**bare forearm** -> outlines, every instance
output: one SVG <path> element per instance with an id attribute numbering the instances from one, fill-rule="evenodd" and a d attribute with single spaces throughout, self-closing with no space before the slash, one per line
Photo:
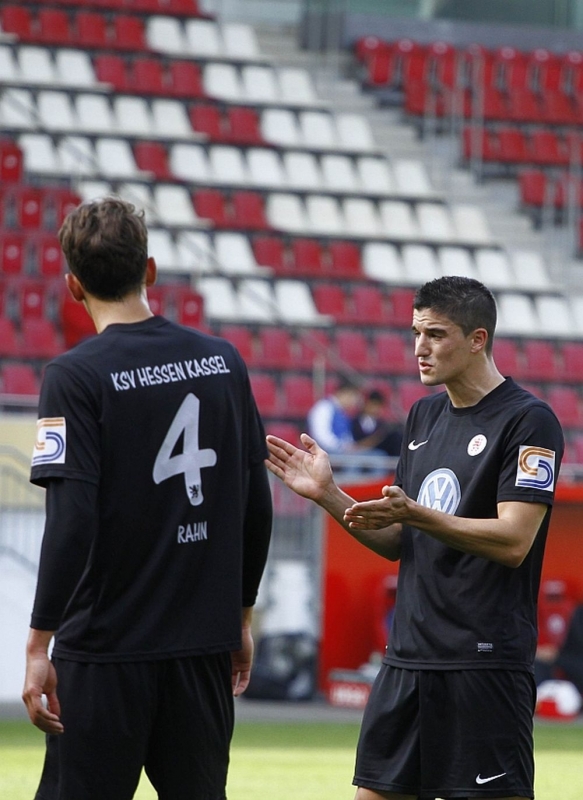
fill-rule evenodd
<path id="1" fill-rule="evenodd" d="M 30 628 L 26 648 L 27 655 L 32 656 L 39 653 L 44 654 L 48 653 L 48 648 L 53 637 L 54 633 L 53 631 L 41 630 Z"/>
<path id="2" fill-rule="evenodd" d="M 317 501 L 319 505 L 337 521 L 347 532 L 361 544 L 384 558 L 394 561 L 400 559 L 401 525 L 397 524 L 380 529 L 357 529 L 352 527 L 345 516 L 347 510 L 353 506 L 354 500 L 335 484 L 331 484 Z"/>

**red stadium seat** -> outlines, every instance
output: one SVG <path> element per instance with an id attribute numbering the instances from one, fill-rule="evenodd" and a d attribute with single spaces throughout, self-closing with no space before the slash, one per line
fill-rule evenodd
<path id="1" fill-rule="evenodd" d="M 573 103 L 570 97 L 562 93 L 551 91 L 546 91 L 542 96 L 541 107 L 541 121 L 551 125 L 576 125 L 581 121 L 581 117 L 578 112 L 577 105 Z"/>
<path id="2" fill-rule="evenodd" d="M 497 367 L 503 376 L 510 376 L 516 378 L 522 377 L 524 373 L 518 346 L 515 341 L 508 339 L 495 338 L 493 348 L 493 355 Z"/>
<path id="3" fill-rule="evenodd" d="M 264 230 L 270 228 L 265 215 L 263 199 L 260 194 L 252 191 L 235 191 L 232 196 L 233 218 L 233 223 L 236 228 L 254 230 Z"/>
<path id="4" fill-rule="evenodd" d="M 330 269 L 334 275 L 340 277 L 344 276 L 353 278 L 362 276 L 362 271 L 360 253 L 358 246 L 350 242 L 330 242 L 328 249 L 330 257 Z"/>
<path id="5" fill-rule="evenodd" d="M 193 290 L 181 288 L 177 293 L 176 300 L 176 316 L 179 323 L 186 326 L 199 329 L 203 323 L 204 305 L 202 296 Z"/>
<path id="6" fill-rule="evenodd" d="M 562 425 L 567 428 L 578 428 L 583 427 L 583 417 L 579 395 L 575 389 L 569 387 L 553 386 L 549 388 L 547 396 L 547 401 L 558 417 Z"/>
<path id="7" fill-rule="evenodd" d="M 192 17 L 201 15 L 200 8 L 197 0 L 167 0 L 167 3 L 165 4 L 163 13 L 177 14 Z"/>
<path id="8" fill-rule="evenodd" d="M 443 41 L 437 41 L 430 45 L 428 51 L 428 69 L 430 82 L 434 85 L 440 88 L 445 87 L 451 89 L 458 85 L 458 54 L 453 45 Z"/>
<path id="9" fill-rule="evenodd" d="M 562 361 L 562 374 L 561 379 L 566 382 L 573 382 L 578 383 L 583 382 L 583 343 L 579 342 L 569 342 L 562 345 L 561 351 Z"/>
<path id="10" fill-rule="evenodd" d="M 531 206 L 539 208 L 543 206 L 545 202 L 545 197 L 547 182 L 546 174 L 542 170 L 528 169 L 523 169 L 518 176 L 520 197 L 523 205 L 527 206 Z"/>
<path id="11" fill-rule="evenodd" d="M 23 155 L 21 150 L 15 142 L 8 140 L 0 140 L 0 181 L 6 183 L 21 182 L 23 174 Z"/>
<path id="12" fill-rule="evenodd" d="M 295 424 L 291 422 L 269 421 L 265 424 L 266 433 L 275 436 L 291 443 L 296 446 L 300 446 L 300 428 Z"/>
<path id="13" fill-rule="evenodd" d="M 38 31 L 36 40 L 45 44 L 60 45 L 66 45 L 71 43 L 73 37 L 70 28 L 69 18 L 66 12 L 59 9 L 47 8 L 38 10 L 37 19 Z"/>
<path id="14" fill-rule="evenodd" d="M 21 353 L 21 344 L 19 335 L 13 322 L 8 318 L 4 316 L 0 316 L 0 358 L 10 358 L 19 357 Z"/>
<path id="15" fill-rule="evenodd" d="M 227 137 L 227 132 L 225 123 L 220 109 L 217 105 L 199 103 L 192 106 L 189 112 L 190 119 L 193 129 L 198 132 L 206 134 L 212 141 L 224 141 Z"/>
<path id="16" fill-rule="evenodd" d="M 498 141 L 495 134 L 491 131 L 482 127 L 472 126 L 464 127 L 462 135 L 463 153 L 465 159 L 479 158 L 485 161 L 498 161 Z"/>
<path id="17" fill-rule="evenodd" d="M 559 92 L 563 90 L 565 83 L 565 78 L 564 61 L 561 57 L 543 48 L 537 48 L 529 56 L 529 65 L 531 73 L 533 76 L 533 85 L 536 90 L 543 94 L 550 92 Z"/>
<path id="18" fill-rule="evenodd" d="M 294 266 L 296 273 L 310 275 L 321 275 L 324 268 L 322 258 L 322 251 L 318 242 L 311 239 L 298 238 L 293 240 L 291 248 L 292 250 Z"/>
<path id="19" fill-rule="evenodd" d="M 323 330 L 315 329 L 301 332 L 298 336 L 298 348 L 296 362 L 298 369 L 306 369 L 311 370 L 316 365 L 321 365 L 325 366 L 328 362 L 331 349 L 331 343 L 329 335 Z"/>
<path id="20" fill-rule="evenodd" d="M 227 108 L 227 122 L 228 136 L 229 140 L 237 144 L 258 145 L 263 144 L 263 138 L 261 134 L 257 112 L 251 108 L 234 106 Z"/>
<path id="21" fill-rule="evenodd" d="M 142 57 L 138 57 L 133 60 L 131 67 L 131 71 L 130 86 L 132 91 L 139 94 L 152 95 L 162 95 L 166 94 L 166 84 L 164 72 L 162 64 L 160 60 L 154 58 Z"/>
<path id="22" fill-rule="evenodd" d="M 93 63 L 96 76 L 98 81 L 111 84 L 117 92 L 127 92 L 130 88 L 130 82 L 128 74 L 128 68 L 125 60 L 121 55 L 107 54 L 103 54 L 95 57 Z"/>
<path id="23" fill-rule="evenodd" d="M 255 236 L 252 245 L 257 265 L 269 267 L 280 273 L 286 271 L 287 265 L 286 250 L 282 239 L 274 236 Z"/>
<path id="24" fill-rule="evenodd" d="M 24 358 L 39 359 L 51 359 L 63 352 L 64 346 L 63 341 L 52 322 L 44 317 L 26 319 L 22 327 L 22 355 Z"/>
<path id="25" fill-rule="evenodd" d="M 350 322 L 352 318 L 351 311 L 347 295 L 343 288 L 339 284 L 327 283 L 325 284 L 319 284 L 312 287 L 312 296 L 317 309 L 320 314 L 329 315 L 333 316 L 337 323 Z"/>
<path id="26" fill-rule="evenodd" d="M 76 30 L 77 33 L 76 38 L 77 42 L 80 46 L 94 48 L 106 48 L 109 44 L 108 39 L 107 24 L 105 16 L 99 13 L 90 11 L 83 11 L 77 13 L 75 20 Z"/>
<path id="27" fill-rule="evenodd" d="M 498 132 L 499 149 L 498 156 L 498 160 L 505 163 L 528 163 L 530 159 L 525 134 L 518 128 L 500 128 Z"/>
<path id="28" fill-rule="evenodd" d="M 368 325 L 386 325 L 389 321 L 389 315 L 386 307 L 383 293 L 381 289 L 373 285 L 366 285 L 364 286 L 356 286 L 352 291 L 352 314 L 355 324 Z"/>
<path id="29" fill-rule="evenodd" d="M 0 10 L 0 26 L 3 32 L 16 35 L 19 39 L 26 40 L 30 40 L 33 38 L 32 31 L 32 16 L 29 9 L 14 5 L 4 5 Z"/>
<path id="30" fill-rule="evenodd" d="M 122 14 L 118 14 L 113 17 L 113 32 L 112 45 L 118 49 L 138 51 L 147 51 L 148 47 L 145 36 L 144 23 L 140 17 L 136 16 L 127 16 Z"/>
<path id="31" fill-rule="evenodd" d="M 405 87 L 412 82 L 424 82 L 427 80 L 428 62 L 428 49 L 424 46 L 409 39 L 403 39 L 396 42 L 395 49 L 399 63 L 400 84 Z"/>
<path id="32" fill-rule="evenodd" d="M 306 375 L 283 375 L 281 391 L 282 396 L 281 403 L 281 410 L 287 417 L 296 418 L 304 418 L 315 402 L 314 387 L 313 380 Z"/>
<path id="33" fill-rule="evenodd" d="M 39 392 L 39 382 L 35 372 L 32 366 L 28 364 L 13 363 L 15 364 L 7 364 L 3 367 L 1 377 L 1 390 L 4 395 L 32 396 L 38 396 Z"/>
<path id="34" fill-rule="evenodd" d="M 27 278 L 19 284 L 16 297 L 18 304 L 19 315 L 23 325 L 28 319 L 40 318 L 46 315 L 47 310 L 47 299 L 49 290 L 49 286 L 45 280 L 33 279 Z"/>
<path id="35" fill-rule="evenodd" d="M 390 53 L 392 49 L 392 45 L 383 39 L 373 35 L 358 38 L 354 47 L 355 57 L 361 62 L 365 62 L 372 56 L 380 52 Z"/>
<path id="36" fill-rule="evenodd" d="M 568 164 L 568 156 L 561 140 L 556 133 L 547 129 L 536 129 L 530 133 L 530 154 L 532 162 L 545 166 L 562 166 Z"/>
<path id="37" fill-rule="evenodd" d="M 397 73 L 396 66 L 396 59 L 393 51 L 386 49 L 380 49 L 366 58 L 366 79 L 367 83 L 375 87 L 386 86 L 392 85 L 396 78 Z"/>
<path id="38" fill-rule="evenodd" d="M 500 90 L 493 86 L 486 86 L 484 90 L 483 99 L 483 105 L 481 110 L 483 119 L 487 121 L 504 120 L 508 119 L 508 109 L 506 103 L 505 96 Z"/>
<path id="39" fill-rule="evenodd" d="M 50 189 L 51 211 L 52 209 L 54 228 L 58 230 L 68 213 L 75 208 L 81 203 L 81 197 L 75 192 L 69 189 L 60 187 Z"/>
<path id="40" fill-rule="evenodd" d="M 390 314 L 392 326 L 399 328 L 411 329 L 413 310 L 413 305 L 414 291 L 409 289 L 392 289 L 390 295 Z"/>
<path id="41" fill-rule="evenodd" d="M 288 369 L 292 368 L 294 364 L 294 350 L 292 337 L 288 330 L 281 328 L 266 327 L 260 330 L 258 336 L 258 343 L 259 347 L 256 362 L 261 368 Z"/>
<path id="42" fill-rule="evenodd" d="M 164 146 L 161 142 L 153 142 L 139 141 L 134 144 L 134 155 L 136 163 L 139 169 L 147 172 L 151 172 L 160 180 L 171 180 L 172 176 L 168 164 L 168 159 L 166 150 Z"/>
<path id="43" fill-rule="evenodd" d="M 507 102 L 508 109 L 506 119 L 510 121 L 522 123 L 534 123 L 542 121 L 542 111 L 538 97 L 531 89 L 522 88 L 514 88 L 509 91 Z"/>
<path id="44" fill-rule="evenodd" d="M 35 237 L 33 244 L 35 255 L 34 259 L 36 264 L 38 274 L 48 278 L 62 276 L 65 271 L 65 261 L 58 237 L 54 234 L 43 234 Z"/>
<path id="45" fill-rule="evenodd" d="M 524 377 L 529 380 L 542 381 L 555 381 L 559 379 L 559 367 L 557 354 L 554 347 L 550 342 L 528 340 L 524 342 L 523 348 L 525 364 Z"/>
<path id="46" fill-rule="evenodd" d="M 201 189 L 194 192 L 193 199 L 193 203 L 195 211 L 198 217 L 211 220 L 215 227 L 229 227 L 230 223 L 230 217 L 225 199 L 221 191 L 217 189 Z"/>
<path id="47" fill-rule="evenodd" d="M 1 273 L 5 275 L 15 275 L 20 274 L 24 271 L 25 253 L 25 238 L 23 234 L 16 232 L 0 232 L 0 265 Z"/>
<path id="48" fill-rule="evenodd" d="M 90 336 L 96 335 L 96 331 L 94 325 L 83 304 L 74 300 L 66 289 L 63 291 L 60 308 L 60 316 L 61 328 L 63 332 L 65 347 L 69 349 Z"/>
<path id="49" fill-rule="evenodd" d="M 412 341 L 406 342 L 402 335 L 394 332 L 384 331 L 376 334 L 373 338 L 372 354 L 373 368 L 374 372 L 384 375 L 418 375 L 418 368 Z"/>
<path id="50" fill-rule="evenodd" d="M 17 226 L 26 229 L 38 229 L 42 227 L 43 221 L 45 197 L 45 193 L 41 188 L 23 185 L 16 189 L 14 195 Z"/>
<path id="51" fill-rule="evenodd" d="M 495 52 L 494 57 L 494 67 L 498 83 L 507 93 L 513 89 L 529 89 L 529 61 L 526 55 L 512 47 L 504 46 Z"/>
<path id="52" fill-rule="evenodd" d="M 254 397 L 261 415 L 270 416 L 276 416 L 278 411 L 278 395 L 276 382 L 271 376 L 259 373 L 250 372 L 250 377 L 251 385 Z"/>
<path id="53" fill-rule="evenodd" d="M 369 351 L 369 345 L 365 334 L 359 331 L 349 330 L 340 330 L 336 333 L 334 347 L 335 352 L 342 362 L 346 363 L 354 369 L 368 372 L 372 367 L 372 361 Z"/>
<path id="54" fill-rule="evenodd" d="M 188 61 L 172 60 L 169 66 L 169 78 L 168 93 L 174 97 L 187 98 L 200 98 L 205 96 L 201 73 L 199 65 L 193 62 Z"/>
<path id="55" fill-rule="evenodd" d="M 418 380 L 410 379 L 412 380 L 404 379 L 399 382 L 397 389 L 397 395 L 402 415 L 405 417 L 415 402 L 431 393 L 429 389 Z"/>
<path id="56" fill-rule="evenodd" d="M 254 366 L 258 363 L 255 354 L 255 349 L 253 336 L 250 328 L 238 325 L 223 325 L 220 330 L 220 336 L 228 341 L 236 347 L 244 361 L 250 366 Z"/>

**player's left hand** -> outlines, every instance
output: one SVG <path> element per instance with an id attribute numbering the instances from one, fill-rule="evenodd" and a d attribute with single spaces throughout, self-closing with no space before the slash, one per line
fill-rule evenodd
<path id="1" fill-rule="evenodd" d="M 254 648 L 254 644 L 250 626 L 244 625 L 242 629 L 242 646 L 241 650 L 231 652 L 232 671 L 231 676 L 233 695 L 236 697 L 240 696 L 248 687 L 250 679 Z"/>
<path id="2" fill-rule="evenodd" d="M 60 706 L 56 692 L 57 678 L 54 666 L 49 659 L 46 653 L 35 652 L 27 655 L 27 661 L 25 681 L 22 698 L 26 706 L 31 722 L 43 732 L 54 735 L 63 733 L 64 727 L 60 720 Z M 46 696 L 47 703 L 46 708 L 43 702 L 43 695 Z"/>
<path id="3" fill-rule="evenodd" d="M 394 524 L 406 521 L 410 511 L 410 500 L 400 487 L 392 486 L 384 486 L 382 490 L 382 497 L 375 500 L 355 503 L 345 511 L 344 518 L 351 528 L 361 530 L 378 530 Z"/>

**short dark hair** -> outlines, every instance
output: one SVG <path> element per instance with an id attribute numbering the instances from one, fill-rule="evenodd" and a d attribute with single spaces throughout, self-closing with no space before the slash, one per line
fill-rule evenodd
<path id="1" fill-rule="evenodd" d="M 491 352 L 497 319 L 496 302 L 491 292 L 485 285 L 478 281 L 470 278 L 458 276 L 446 276 L 427 282 L 416 291 L 412 307 L 416 310 L 428 308 L 446 317 L 461 328 L 466 337 L 477 328 L 483 328 L 488 332 L 487 353 Z"/>
<path id="2" fill-rule="evenodd" d="M 132 204 L 115 197 L 108 197 L 82 204 L 68 214 L 59 230 L 59 239 L 71 273 L 77 277 L 85 290 L 90 294 L 102 300 L 120 300 L 139 289 L 144 280 L 148 255 L 147 240 L 148 236 L 143 211 L 138 211 Z"/>

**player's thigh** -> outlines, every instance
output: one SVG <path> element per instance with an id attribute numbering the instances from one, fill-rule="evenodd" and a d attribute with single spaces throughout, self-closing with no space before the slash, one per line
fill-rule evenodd
<path id="1" fill-rule="evenodd" d="M 145 766 L 147 774 L 162 800 L 224 800 L 230 748 L 234 722 L 234 710 L 231 683 L 231 661 L 229 652 L 165 661 L 160 688 L 158 712 L 152 732 Z"/>
<path id="2" fill-rule="evenodd" d="M 354 800 L 417 800 L 417 795 L 408 795 L 389 792 L 379 792 L 363 788 L 359 788 L 356 793 Z"/>
<path id="3" fill-rule="evenodd" d="M 423 786 L 422 797 L 433 792 L 440 798 L 532 797 L 534 776 L 532 721 L 535 698 L 534 682 L 530 673 L 501 670 L 462 670 L 423 673 L 421 679 L 420 721 Z"/>
<path id="4" fill-rule="evenodd" d="M 64 733 L 58 736 L 47 736 L 47 750 L 42 778 L 37 796 L 38 800 L 104 800 L 131 800 L 138 784 L 147 746 L 147 740 L 155 706 L 155 676 L 147 664 L 86 664 L 55 659 L 58 681 L 57 692 L 59 696 Z"/>
<path id="5" fill-rule="evenodd" d="M 392 793 L 397 796 L 417 796 L 421 788 L 419 737 L 419 710 L 418 691 L 419 672 L 412 670 L 405 670 L 383 664 L 372 688 L 363 717 L 358 745 L 353 783 L 360 788 L 379 793 Z"/>

